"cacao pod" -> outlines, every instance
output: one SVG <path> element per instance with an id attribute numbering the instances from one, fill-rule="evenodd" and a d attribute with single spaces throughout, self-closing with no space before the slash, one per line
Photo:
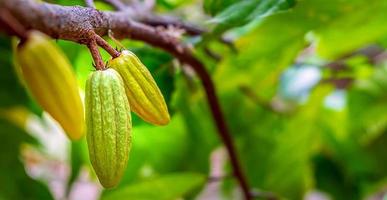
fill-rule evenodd
<path id="1" fill-rule="evenodd" d="M 129 103 L 125 93 L 124 85 L 120 76 L 114 69 L 105 69 L 107 70 L 93 72 L 86 82 L 86 96 L 85 100 L 87 133 L 87 140 L 91 162 L 94 169 L 101 184 L 106 188 L 110 188 L 116 186 L 119 182 L 126 168 L 131 144 L 131 119 Z"/>
<path id="2" fill-rule="evenodd" d="M 157 125 L 164 125 L 168 123 L 170 119 L 167 107 L 162 94 L 152 76 L 148 70 L 141 62 L 136 55 L 131 52 L 127 50 L 124 50 L 119 57 L 110 59 L 107 64 L 107 66 L 116 70 L 121 76 L 124 82 L 126 94 L 130 104 L 131 110 L 144 120 L 150 123 Z"/>
<path id="3" fill-rule="evenodd" d="M 31 94 L 44 110 L 48 112 L 62 127 L 70 139 L 75 140 L 81 138 L 84 132 L 84 111 L 75 75 L 73 72 L 70 64 L 63 52 L 51 41 L 49 37 L 38 31 L 31 31 L 29 35 L 28 39 L 16 49 L 16 60 L 21 70 L 24 81 Z"/>

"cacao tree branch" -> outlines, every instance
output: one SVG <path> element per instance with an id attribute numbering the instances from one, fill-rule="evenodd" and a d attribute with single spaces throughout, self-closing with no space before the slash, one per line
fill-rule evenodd
<path id="1" fill-rule="evenodd" d="M 181 20 L 171 16 L 164 16 L 149 14 L 144 14 L 140 17 L 139 21 L 148 25 L 158 27 L 156 26 L 168 27 L 170 26 L 178 28 L 185 30 L 187 34 L 192 35 L 200 35 L 206 32 L 206 30 L 192 24 L 184 22 Z"/>
<path id="2" fill-rule="evenodd" d="M 145 8 L 136 6 L 131 6 L 123 3 L 122 1 L 118 0 L 103 0 L 106 2 L 110 4 L 115 7 L 118 11 L 124 11 L 134 13 L 131 15 L 136 15 L 137 21 L 141 22 L 148 25 L 156 27 L 158 26 L 167 27 L 172 26 L 177 28 L 184 29 L 188 34 L 193 35 L 198 35 L 202 34 L 207 31 L 189 23 L 183 22 L 183 21 L 172 16 L 165 16 L 152 14 L 146 11 L 149 9 L 146 6 Z"/>
<path id="3" fill-rule="evenodd" d="M 228 128 L 217 97 L 214 84 L 210 76 L 202 62 L 193 56 L 191 48 L 166 32 L 161 31 L 151 26 L 135 21 L 137 18 L 133 13 L 120 11 L 116 12 L 100 11 L 90 8 L 58 6 L 46 3 L 40 3 L 30 0 L 3 0 L 0 4 L 11 12 L 25 27 L 39 30 L 55 38 L 73 41 L 82 44 L 87 44 L 98 67 L 103 66 L 100 62 L 101 58 L 97 48 L 96 42 L 90 42 L 90 33 L 94 33 L 100 36 L 107 35 L 110 29 L 118 39 L 129 38 L 142 41 L 171 53 L 182 62 L 188 64 L 196 73 L 202 82 L 210 109 L 218 131 L 219 136 L 222 140 L 227 150 L 233 170 L 233 174 L 236 178 L 240 185 L 245 198 L 248 200 L 253 199 L 247 181 L 243 173 L 242 168 L 239 162 L 235 146 Z"/>

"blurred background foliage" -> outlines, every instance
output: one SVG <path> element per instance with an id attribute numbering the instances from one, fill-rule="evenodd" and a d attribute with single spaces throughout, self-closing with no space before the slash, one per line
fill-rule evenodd
<path id="1" fill-rule="evenodd" d="M 206 65 L 214 80 L 221 104 L 238 150 L 240 160 L 250 184 L 256 192 L 270 192 L 282 199 L 386 199 L 387 183 L 387 25 L 387 1 L 378 0 L 194 0 L 157 0 L 155 9 L 159 12 L 180 17 L 209 29 L 208 33 L 201 36 L 182 38 L 196 47 L 194 52 Z M 126 40 L 122 41 L 126 47 L 136 53 L 153 74 L 168 104 L 172 119 L 169 125 L 162 127 L 151 126 L 134 115 L 133 146 L 125 176 L 117 189 L 103 190 L 99 185 L 91 168 L 84 139 L 78 142 L 69 142 L 55 122 L 41 110 L 29 95 L 13 68 L 12 49 L 12 38 L 0 33 L 0 134 L 3 142 L 0 146 L 0 199 L 129 199 L 133 200 L 210 199 L 242 199 L 231 172 L 223 146 L 218 137 L 200 82 L 192 71 L 185 68 L 169 54 L 140 42 Z M 86 47 L 71 42 L 58 40 L 57 44 L 62 48 L 73 65 L 82 91 L 89 73 L 93 70 L 91 57 Z M 65 5 L 84 5 L 83 1 L 51 0 L 47 2 Z M 220 36 L 235 40 L 235 48 L 231 48 L 219 40 Z M 97 0 L 97 9 L 112 10 L 110 5 Z M 209 56 L 208 49 L 222 58 L 214 60 L 214 55 Z M 103 53 L 103 58 L 108 59 L 108 54 Z"/>

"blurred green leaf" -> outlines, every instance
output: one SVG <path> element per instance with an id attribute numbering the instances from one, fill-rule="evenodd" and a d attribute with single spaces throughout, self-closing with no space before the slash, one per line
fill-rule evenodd
<path id="1" fill-rule="evenodd" d="M 206 178 L 203 174 L 189 173 L 177 173 L 175 174 L 170 174 L 162 176 L 161 177 L 135 184 L 126 187 L 109 194 L 102 197 L 103 200 L 127 199 L 136 200 L 168 200 L 177 199 L 183 197 L 191 192 L 196 189 L 200 187 L 205 183 Z"/>
<path id="2" fill-rule="evenodd" d="M 348 105 L 349 119 L 352 123 L 350 129 L 353 136 L 359 139 L 364 143 L 368 143 L 381 134 L 384 133 L 387 128 L 387 117 L 385 113 L 387 112 L 387 101 L 386 103 L 387 95 L 387 67 L 384 66 L 375 70 L 373 75 L 368 79 L 362 80 L 358 80 L 353 88 L 349 90 L 348 101 Z"/>
<path id="3" fill-rule="evenodd" d="M 380 182 L 386 181 L 387 171 L 387 159 L 385 155 L 386 151 L 387 141 L 387 132 L 385 131 L 384 133 L 380 135 L 374 140 L 364 148 L 364 150 L 369 158 L 372 159 L 374 168 L 372 170 L 373 173 L 371 177 L 367 177 L 369 182 L 363 185 L 370 187 L 375 187 L 373 186 L 382 187 L 377 183 Z"/>
<path id="4" fill-rule="evenodd" d="M 360 9 L 366 4 L 366 0 L 345 0 L 341 1 L 331 0 L 311 0 L 307 1 L 300 1 L 291 11 L 276 14 L 263 19 L 261 23 L 253 30 L 248 34 L 240 38 L 237 42 L 237 46 L 239 51 L 238 55 L 228 55 L 221 64 L 215 76 L 216 83 L 220 86 L 222 90 L 237 88 L 242 85 L 248 85 L 265 98 L 271 97 L 275 94 L 275 90 L 280 76 L 284 68 L 292 64 L 302 48 L 306 45 L 305 36 L 309 31 L 318 30 L 325 27 L 331 23 L 335 22 L 338 17 L 353 13 L 352 10 Z"/>
<path id="5" fill-rule="evenodd" d="M 169 10 L 176 9 L 183 5 L 188 4 L 196 1 L 192 0 L 157 0 L 157 7 L 160 7 Z"/>
<path id="6" fill-rule="evenodd" d="M 92 72 L 95 70 L 92 65 L 93 61 L 93 60 L 90 53 L 87 48 L 84 48 L 80 50 L 76 58 L 74 58 L 73 65 L 75 69 L 76 74 L 79 86 L 83 89 L 85 89 L 85 84 L 91 72 Z"/>
<path id="7" fill-rule="evenodd" d="M 62 50 L 72 65 L 73 68 L 75 68 L 74 64 L 75 64 L 77 60 L 76 60 L 80 51 L 81 51 L 82 47 L 81 45 L 74 42 L 62 40 L 57 40 L 56 43 Z"/>
<path id="8" fill-rule="evenodd" d="M 213 16 L 214 15 L 220 12 L 232 4 L 233 4 L 239 1 L 236 0 L 206 0 L 203 2 L 203 6 L 206 13 L 208 13 Z"/>
<path id="9" fill-rule="evenodd" d="M 13 62 L 11 38 L 4 35 L 0 34 L 0 64 L 1 68 L 0 79 L 0 107 L 9 107 L 15 105 L 27 105 L 29 101 L 27 94 L 24 88 L 21 84 L 17 76 L 13 66 Z"/>
<path id="10" fill-rule="evenodd" d="M 286 10 L 292 6 L 289 1 L 285 0 L 241 0 L 243 1 L 238 1 L 228 7 L 214 17 L 209 22 L 217 24 L 216 28 L 215 28 L 214 32 L 219 33 L 224 31 L 230 28 L 244 25 L 252 21 L 261 17 L 269 15 L 281 10 Z"/>
<path id="11" fill-rule="evenodd" d="M 80 171 L 84 165 L 90 165 L 89 160 L 88 153 L 88 149 L 86 141 L 86 137 L 83 137 L 81 140 L 77 141 L 73 141 L 70 143 L 71 147 L 70 149 L 71 161 L 71 170 L 69 178 L 67 184 L 67 195 L 71 191 L 73 183 L 75 182 L 79 175 Z"/>
<path id="12" fill-rule="evenodd" d="M 74 0 L 70 1 L 66 0 L 46 0 L 52 3 L 54 3 L 67 6 L 83 5 L 85 5 L 83 0 Z"/>
<path id="13" fill-rule="evenodd" d="M 19 156 L 21 145 L 24 143 L 37 143 L 34 139 L 25 132 L 4 119 L 0 118 L 0 136 L 5 142 L 0 147 L 0 199 L 26 199 L 30 200 L 37 199 L 53 199 L 46 185 L 43 184 L 29 177 L 26 173 L 23 164 L 19 161 L 20 154 Z"/>
<path id="14" fill-rule="evenodd" d="M 259 90 L 260 94 L 267 96 L 273 95 L 275 91 L 272 88 L 278 80 L 278 78 L 283 69 L 289 65 L 293 60 L 305 43 L 303 37 L 306 32 L 297 26 L 305 26 L 296 17 L 287 13 L 283 13 L 266 19 L 259 27 L 250 34 L 243 37 L 236 43 L 239 50 L 238 55 L 228 55 L 225 60 L 221 63 L 215 75 L 215 80 L 221 90 L 227 90 L 237 88 L 242 85 L 251 85 L 254 89 Z M 282 21 L 290 20 L 285 25 Z M 266 37 L 269 35 L 276 35 L 276 37 Z"/>
<path id="15" fill-rule="evenodd" d="M 312 169 L 309 162 L 310 157 L 317 151 L 317 147 L 320 141 L 320 121 L 319 114 L 323 105 L 322 103 L 326 96 L 331 90 L 328 86 L 315 89 L 309 98 L 307 103 L 299 108 L 299 112 L 289 118 L 257 107 L 253 112 L 252 110 L 255 105 L 245 97 L 239 95 L 240 100 L 233 100 L 238 103 L 238 108 L 227 114 L 232 122 L 230 123 L 234 131 L 238 130 L 241 134 L 239 140 L 238 138 L 241 158 L 244 164 L 250 184 L 260 189 L 271 191 L 286 198 L 293 199 L 301 199 L 305 192 L 312 187 Z M 254 123 L 259 126 L 250 126 Z"/>
<path id="16" fill-rule="evenodd" d="M 334 197 L 334 199 L 338 200 L 353 199 L 351 200 L 359 199 L 359 188 L 352 181 L 348 180 L 349 178 L 345 173 L 341 167 L 340 164 L 334 161 L 327 156 L 323 155 L 318 155 L 313 158 L 315 168 L 314 172 L 316 181 L 316 186 L 320 191 L 328 192 L 330 196 Z"/>
<path id="17" fill-rule="evenodd" d="M 359 1 L 358 6 L 354 2 L 354 6 L 350 4 L 342 9 L 347 11 L 343 15 L 335 19 L 332 23 L 317 30 L 316 33 L 318 38 L 317 49 L 318 53 L 323 57 L 333 59 L 344 55 L 347 53 L 362 47 L 366 44 L 372 43 L 387 36 L 387 27 L 384 25 L 387 20 L 387 1 L 372 0 L 370 1 Z"/>
<path id="18" fill-rule="evenodd" d="M 202 90 L 197 90 L 190 88 L 188 80 L 184 79 L 185 77 L 181 76 L 177 78 L 176 86 L 175 101 L 176 109 L 181 112 L 188 136 L 187 147 L 187 155 L 191 158 L 184 162 L 184 170 L 196 171 L 204 173 L 209 173 L 209 162 L 210 154 L 219 144 L 218 134 L 213 122 L 213 119 L 209 112 L 207 104 L 204 100 L 204 94 Z"/>

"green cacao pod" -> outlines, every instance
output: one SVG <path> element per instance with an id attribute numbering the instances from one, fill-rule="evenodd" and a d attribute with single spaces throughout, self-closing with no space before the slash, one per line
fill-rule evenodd
<path id="1" fill-rule="evenodd" d="M 150 123 L 157 125 L 165 125 L 170 121 L 170 117 L 168 111 L 164 98 L 161 92 L 149 71 L 141 62 L 136 55 L 131 52 L 127 50 L 124 50 L 119 57 L 110 59 L 107 64 L 107 66 L 116 70 L 122 77 L 124 82 L 126 94 L 130 104 L 132 112 L 134 112 L 144 120 Z"/>
<path id="2" fill-rule="evenodd" d="M 101 184 L 106 188 L 110 188 L 116 186 L 119 182 L 126 168 L 131 144 L 131 119 L 129 103 L 126 96 L 122 79 L 118 73 L 113 69 L 93 72 L 86 82 L 86 98 L 85 98 L 87 134 L 87 140 L 91 162 L 94 169 Z"/>
<path id="3" fill-rule="evenodd" d="M 18 66 L 21 70 L 24 81 L 31 94 L 44 110 L 48 112 L 62 127 L 70 139 L 75 140 L 80 138 L 84 133 L 84 111 L 75 75 L 68 60 L 62 51 L 51 41 L 49 37 L 38 31 L 31 31 L 29 35 L 28 39 L 16 49 L 16 58 Z"/>

